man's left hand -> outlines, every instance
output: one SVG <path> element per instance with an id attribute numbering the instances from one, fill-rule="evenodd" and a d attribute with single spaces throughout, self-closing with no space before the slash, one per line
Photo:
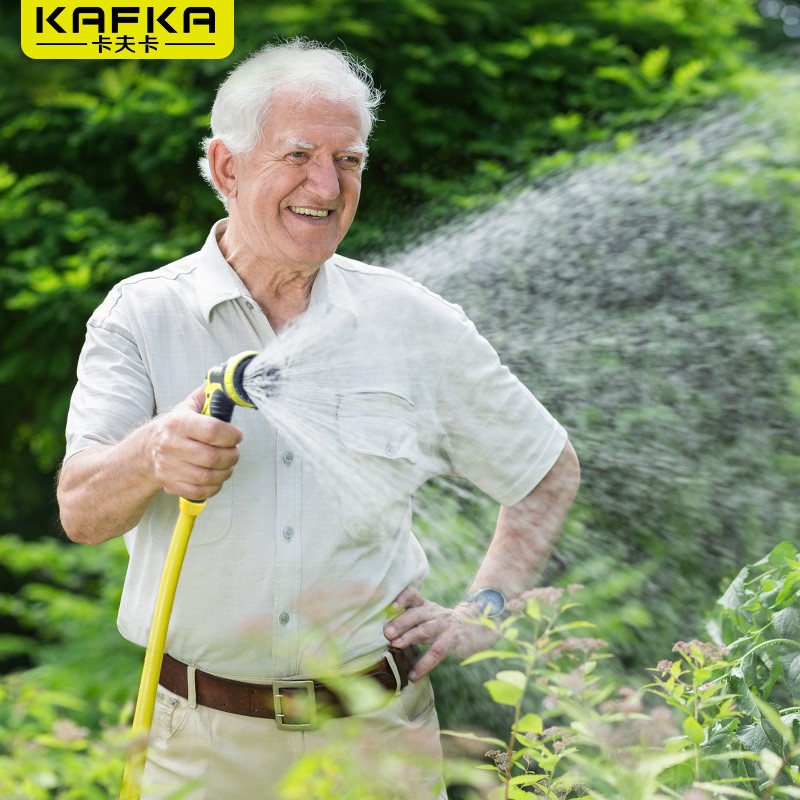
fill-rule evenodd
<path id="1" fill-rule="evenodd" d="M 384 634 L 393 647 L 401 649 L 413 644 L 430 644 L 428 649 L 409 673 L 410 680 L 414 681 L 424 676 L 448 655 L 454 655 L 462 659 L 492 646 L 499 637 L 499 632 L 476 621 L 475 607 L 466 602 L 458 605 L 455 609 L 446 608 L 426 599 L 413 587 L 408 587 L 395 599 L 394 604 L 405 609 L 384 627 Z"/>

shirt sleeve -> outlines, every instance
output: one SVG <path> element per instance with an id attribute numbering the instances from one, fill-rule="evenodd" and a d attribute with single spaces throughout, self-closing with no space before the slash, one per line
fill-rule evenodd
<path id="1" fill-rule="evenodd" d="M 155 403 L 152 385 L 123 308 L 119 290 L 113 290 L 104 303 L 97 309 L 88 322 L 86 339 L 78 361 L 77 383 L 72 395 L 67 421 L 66 432 L 67 442 L 65 459 L 90 446 L 97 444 L 115 444 L 155 414 Z"/>
<path id="2" fill-rule="evenodd" d="M 444 436 L 443 441 L 444 455 L 452 467 L 452 474 L 466 478 L 502 505 L 509 506 L 518 503 L 544 478 L 559 456 L 567 440 L 567 433 L 525 386 L 503 365 L 494 349 L 477 331 L 473 323 L 464 317 L 463 326 L 444 369 L 437 395 L 437 409 Z"/>

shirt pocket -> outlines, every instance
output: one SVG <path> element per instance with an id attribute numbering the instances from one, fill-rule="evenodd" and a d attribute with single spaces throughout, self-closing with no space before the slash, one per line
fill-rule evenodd
<path id="1" fill-rule="evenodd" d="M 415 408 L 413 402 L 393 391 L 379 390 L 363 390 L 337 394 L 337 420 L 339 437 L 343 450 L 339 482 L 342 524 L 348 534 L 356 540 L 372 541 L 391 536 L 403 525 L 410 525 L 411 495 L 415 486 L 416 466 L 419 456 Z"/>
<path id="2" fill-rule="evenodd" d="M 232 527 L 233 507 L 233 486 L 230 479 L 223 484 L 219 493 L 208 499 L 201 513 L 196 517 L 189 541 L 189 547 L 198 545 L 215 543 L 226 537 Z M 140 526 L 146 527 L 155 540 L 167 543 L 171 541 L 179 512 L 179 497 L 162 493 L 154 500 Z"/>

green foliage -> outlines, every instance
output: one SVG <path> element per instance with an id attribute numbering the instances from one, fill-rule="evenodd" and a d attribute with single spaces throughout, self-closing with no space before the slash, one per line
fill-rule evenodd
<path id="1" fill-rule="evenodd" d="M 762 787 L 768 782 L 777 780 L 770 766 L 778 758 L 786 764 L 796 764 L 800 758 L 800 601 L 800 557 L 795 546 L 785 542 L 775 548 L 766 558 L 742 570 L 718 602 L 708 628 L 713 640 L 728 647 L 731 667 L 725 678 L 727 692 L 736 697 L 736 706 L 740 713 L 738 722 L 721 728 L 725 734 L 732 728 L 745 749 L 762 754 L 761 761 L 738 773 Z M 711 740 L 716 744 L 722 733 L 718 731 Z M 773 756 L 762 756 L 765 749 Z"/>
<path id="2" fill-rule="evenodd" d="M 9 800 L 104 800 L 117 796 L 123 763 L 124 743 L 127 737 L 127 726 L 118 711 L 116 723 L 96 732 L 75 722 L 74 716 L 87 716 L 86 704 L 71 693 L 48 691 L 10 676 L 0 684 L 0 796 Z"/>
<path id="3" fill-rule="evenodd" d="M 0 569 L 13 578 L 26 578 L 20 591 L 0 594 L 0 613 L 17 620 L 21 634 L 0 633 L 0 652 L 4 657 L 25 655 L 36 665 L 32 669 L 4 677 L 0 683 L 0 796 L 12 800 L 106 800 L 118 793 L 135 694 L 141 666 L 141 651 L 121 638 L 116 630 L 114 616 L 118 603 L 126 556 L 122 540 L 95 548 L 79 548 L 56 541 L 27 542 L 13 535 L 0 536 Z"/>
<path id="4" fill-rule="evenodd" d="M 743 569 L 720 599 L 708 625 L 714 643 L 680 642 L 674 647 L 680 659 L 660 663 L 652 690 L 680 713 L 684 737 L 670 742 L 670 750 L 692 755 L 682 766 L 673 768 L 667 777 L 673 785 L 695 785 L 720 797 L 787 798 L 800 796 L 800 692 L 797 669 L 800 662 L 800 554 L 794 545 L 783 541 L 764 559 Z"/>
<path id="5" fill-rule="evenodd" d="M 800 639 L 797 635 L 800 554 L 793 545 L 783 541 L 767 558 L 744 570 L 719 602 L 719 609 L 709 624 L 720 644 L 693 641 L 676 643 L 677 661 L 663 661 L 653 671 L 656 681 L 640 690 L 622 685 L 602 665 L 605 642 L 575 633 L 592 626 L 570 616 L 575 592 L 549 588 L 529 591 L 525 604 L 499 626 L 503 637 L 494 649 L 474 655 L 464 663 L 490 660 L 502 666 L 484 685 L 495 703 L 514 708 L 507 739 L 450 731 L 451 736 L 486 743 L 490 765 L 502 785 L 491 797 L 523 799 L 535 795 L 559 800 L 585 798 L 616 800 L 660 800 L 668 798 L 742 797 L 757 800 L 800 797 L 800 712 L 796 671 L 800 656 Z M 655 706 L 644 703 L 648 696 L 664 701 Z"/>
<path id="6" fill-rule="evenodd" d="M 763 560 L 744 569 L 723 596 L 708 626 L 716 643 L 678 642 L 676 660 L 659 663 L 652 684 L 636 690 L 609 668 L 610 658 L 593 625 L 581 619 L 580 587 L 534 589 L 512 607 L 513 615 L 500 624 L 504 637 L 494 649 L 472 656 L 460 672 L 486 667 L 485 694 L 495 719 L 507 719 L 505 736 L 484 730 L 455 732 L 467 746 L 483 745 L 490 760 L 476 772 L 463 755 L 453 754 L 446 771 L 452 784 L 483 792 L 488 771 L 500 779 L 497 797 L 520 798 L 533 794 L 558 799 L 659 800 L 693 788 L 704 793 L 686 798 L 741 797 L 760 800 L 797 797 L 800 783 L 800 717 L 797 700 L 800 643 L 795 630 L 800 588 L 800 553 L 786 541 Z M 140 654 L 111 641 L 108 597 L 86 592 L 87 577 L 120 568 L 123 554 L 113 547 L 57 553 L 60 546 L 17 543 L 2 552 L 2 562 L 13 569 L 36 572 L 47 591 L 33 590 L 21 600 L 25 615 L 67 638 L 39 650 L 42 667 L 0 680 L 0 795 L 13 799 L 113 797 L 119 784 Z M 413 775 L 421 766 L 364 734 L 356 717 L 331 746 L 308 754 L 286 778 L 282 796 L 337 800 L 342 797 L 413 798 Z M 65 597 L 79 584 L 84 597 Z M 89 624 L 71 621 L 73 614 Z"/>
<path id="7" fill-rule="evenodd" d="M 115 615 L 119 601 L 126 558 L 125 548 L 121 540 L 93 548 L 80 548 L 53 541 L 25 542 L 18 537 L 7 535 L 0 538 L 0 567 L 12 576 L 25 577 L 24 586 L 12 593 L 0 592 L 0 613 L 15 620 L 20 632 L 14 634 L 0 633 L 0 652 L 4 657 L 25 655 L 36 667 L 18 677 L 23 693 L 39 687 L 63 697 L 72 696 L 77 705 L 74 719 L 78 725 L 95 727 L 102 721 L 119 717 L 121 709 L 130 708 L 134 697 L 141 665 L 140 649 L 121 638 L 116 630 Z"/>

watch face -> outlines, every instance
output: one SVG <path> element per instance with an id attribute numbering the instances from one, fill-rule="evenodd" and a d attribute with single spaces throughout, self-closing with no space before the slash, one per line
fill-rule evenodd
<path id="1" fill-rule="evenodd" d="M 472 598 L 472 602 L 479 607 L 482 613 L 491 618 L 499 617 L 505 610 L 506 606 L 506 599 L 502 592 L 496 589 L 490 588 L 484 588 L 475 593 Z"/>

